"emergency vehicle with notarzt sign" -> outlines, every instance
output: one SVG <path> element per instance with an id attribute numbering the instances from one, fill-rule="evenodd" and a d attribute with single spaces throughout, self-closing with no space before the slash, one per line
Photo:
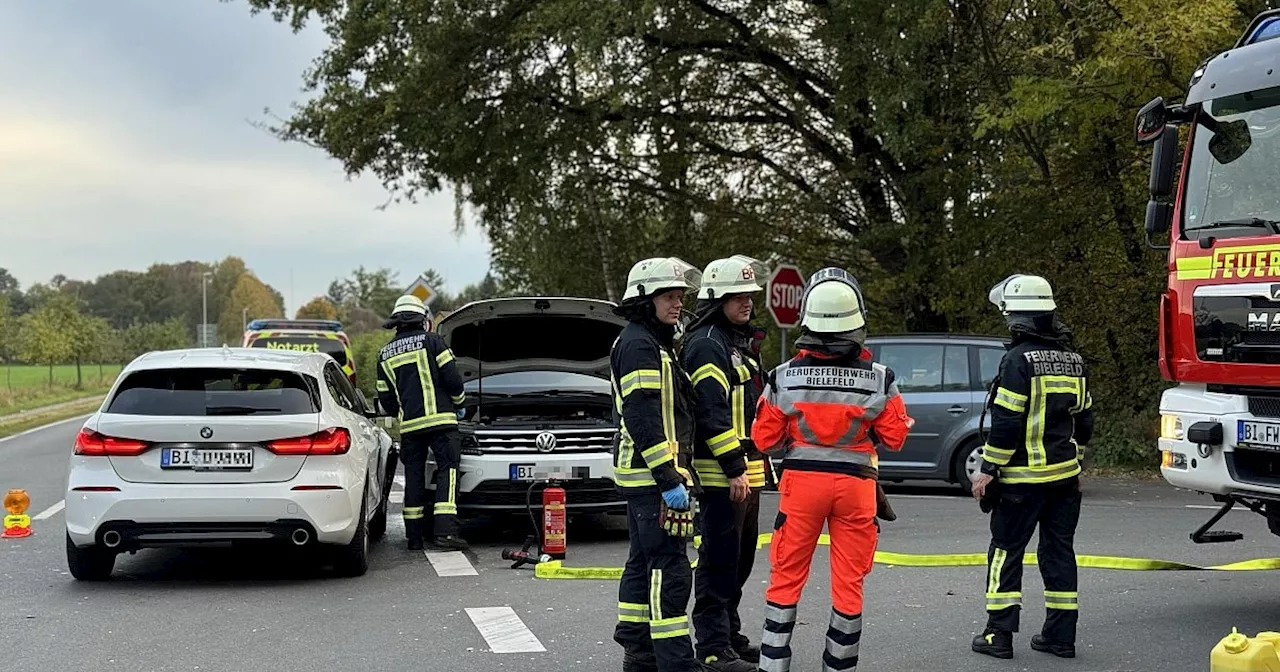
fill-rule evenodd
<path id="1" fill-rule="evenodd" d="M 245 331 L 242 346 L 247 347 L 304 352 L 318 352 L 332 356 L 352 384 L 356 384 L 356 372 L 354 359 L 349 338 L 340 322 L 335 320 L 277 319 L 260 319 L 249 322 Z"/>
<path id="2" fill-rule="evenodd" d="M 1210 494 L 1223 507 L 1190 536 L 1197 543 L 1234 541 L 1244 537 L 1238 532 L 1209 530 L 1234 506 L 1241 505 L 1267 518 L 1270 531 L 1280 536 L 1280 170 L 1280 73 L 1280 9 L 1258 14 L 1232 48 L 1203 61 L 1192 76 L 1185 101 L 1172 105 L 1157 97 L 1142 108 L 1135 121 L 1138 144 L 1154 144 L 1146 219 L 1147 236 L 1168 236 L 1168 286 L 1159 303 L 1159 367 L 1164 378 L 1177 384 L 1162 394 L 1159 443 L 1163 476 L 1171 485 Z M 1174 181 L 1180 127 L 1185 128 L 1186 144 L 1175 190 Z"/>

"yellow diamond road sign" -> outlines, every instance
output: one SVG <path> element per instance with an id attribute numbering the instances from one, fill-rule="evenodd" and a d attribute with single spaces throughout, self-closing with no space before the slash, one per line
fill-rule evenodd
<path id="1" fill-rule="evenodd" d="M 416 296 L 426 304 L 430 305 L 438 295 L 428 284 L 426 280 L 423 276 L 419 276 L 411 286 L 406 291 L 406 293 Z"/>

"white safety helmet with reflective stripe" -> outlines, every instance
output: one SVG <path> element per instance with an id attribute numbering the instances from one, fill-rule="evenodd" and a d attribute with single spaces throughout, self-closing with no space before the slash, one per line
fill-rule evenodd
<path id="1" fill-rule="evenodd" d="M 855 331 L 866 327 L 865 306 L 860 287 L 854 277 L 842 269 L 829 266 L 813 274 L 807 284 L 801 307 L 801 326 L 818 333 L 843 333 Z"/>
<path id="2" fill-rule="evenodd" d="M 428 321 L 432 319 L 432 313 L 422 300 L 412 294 L 407 294 L 399 297 L 392 311 L 392 315 L 404 313 L 411 313 L 421 315 Z"/>
<path id="3" fill-rule="evenodd" d="M 673 289 L 698 290 L 702 274 L 697 268 L 675 257 L 649 258 L 636 263 L 629 272 L 623 300 L 653 296 Z"/>
<path id="4" fill-rule="evenodd" d="M 762 281 L 766 271 L 763 262 L 744 255 L 735 255 L 729 258 L 713 260 L 706 268 L 702 275 L 701 286 L 698 295 L 698 299 L 719 299 L 731 294 L 752 293 L 763 291 Z"/>
<path id="5" fill-rule="evenodd" d="M 1044 277 L 1022 274 L 1013 274 L 991 288 L 988 300 L 1006 314 L 1017 312 L 1048 312 L 1057 309 L 1050 283 Z"/>

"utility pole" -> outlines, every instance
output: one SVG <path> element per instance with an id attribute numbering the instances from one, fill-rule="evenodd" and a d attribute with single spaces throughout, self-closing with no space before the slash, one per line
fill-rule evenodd
<path id="1" fill-rule="evenodd" d="M 208 347 L 207 338 L 207 327 L 208 321 L 207 317 L 208 313 L 207 308 L 207 287 L 208 281 L 212 274 L 211 272 L 202 272 L 202 322 L 200 326 L 201 332 L 200 337 L 201 347 Z"/>

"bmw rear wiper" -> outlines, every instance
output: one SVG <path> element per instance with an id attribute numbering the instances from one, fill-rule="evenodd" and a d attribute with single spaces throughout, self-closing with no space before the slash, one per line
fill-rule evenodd
<path id="1" fill-rule="evenodd" d="M 207 415 L 251 415 L 260 412 L 281 412 L 282 409 L 276 408 L 253 407 L 232 405 L 223 405 L 221 406 L 207 406 L 205 410 Z"/>
<path id="2" fill-rule="evenodd" d="M 1204 228 L 1245 227 L 1268 229 L 1270 232 L 1280 234 L 1280 221 L 1265 219 L 1254 217 L 1246 217 L 1216 221 Z"/>

